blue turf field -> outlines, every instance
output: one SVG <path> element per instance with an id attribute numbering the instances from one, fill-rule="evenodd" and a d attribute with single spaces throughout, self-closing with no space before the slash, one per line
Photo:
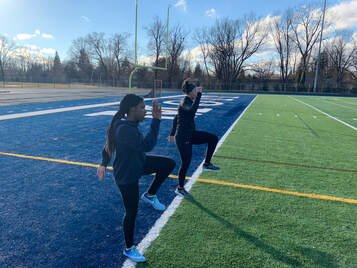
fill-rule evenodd
<path id="1" fill-rule="evenodd" d="M 1 178 L 0 197 L 0 226 L 1 230 L 0 249 L 0 267 L 69 267 L 77 266 L 116 267 L 124 261 L 121 251 L 123 247 L 121 224 L 123 209 L 120 196 L 112 177 L 113 172 L 109 171 L 104 181 L 97 181 L 94 168 L 0 155 Z M 1 116 L 51 109 L 117 102 L 118 98 L 97 99 L 54 102 L 0 107 L 0 152 L 8 152 L 32 156 L 37 156 L 96 164 L 100 161 L 100 153 L 105 140 L 105 130 L 111 119 L 110 115 L 94 115 L 98 113 L 110 114 L 114 112 L 118 106 L 107 106 L 47 114 L 13 119 L 1 120 Z M 213 132 L 221 137 L 252 100 L 254 95 L 204 94 L 196 121 L 197 129 Z M 158 143 L 151 153 L 169 156 L 175 159 L 177 164 L 173 174 L 177 174 L 180 161 L 175 145 L 166 141 L 172 122 L 173 115 L 181 96 L 159 100 L 165 110 L 163 115 L 168 118 L 162 120 Z M 156 220 L 161 214 L 145 204 L 140 203 L 137 220 L 136 243 L 140 242 Z M 174 191 L 177 181 L 169 178 L 161 188 L 158 194 L 164 204 L 169 205 L 174 197 Z M 194 146 L 193 158 L 188 175 L 192 173 L 203 160 L 205 146 Z M 145 176 L 139 181 L 142 193 L 151 182 L 152 176 Z M 141 125 L 144 134 L 148 129 L 151 119 L 146 119 Z M 151 101 L 146 101 L 146 105 L 151 105 Z"/>

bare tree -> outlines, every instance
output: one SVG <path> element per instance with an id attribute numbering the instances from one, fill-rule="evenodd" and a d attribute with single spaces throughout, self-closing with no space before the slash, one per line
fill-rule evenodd
<path id="1" fill-rule="evenodd" d="M 121 73 L 121 64 L 124 58 L 125 54 L 127 50 L 127 41 L 129 37 L 129 34 L 125 33 L 123 34 L 116 34 L 112 37 L 110 41 L 111 45 L 111 49 L 113 54 L 113 58 L 115 62 L 114 70 L 116 73 L 116 77 L 119 78 Z"/>
<path id="2" fill-rule="evenodd" d="M 168 70 L 168 78 L 169 88 L 170 86 L 171 88 L 174 77 L 178 75 L 179 73 L 179 67 L 178 60 L 182 53 L 184 48 L 184 42 L 187 35 L 187 34 L 183 29 L 181 25 L 177 25 L 170 30 L 169 39 L 169 44 L 168 51 L 169 55 Z"/>
<path id="3" fill-rule="evenodd" d="M 90 48 L 86 38 L 84 37 L 80 37 L 74 40 L 73 39 L 69 52 L 71 59 L 67 65 L 68 75 L 71 78 L 78 78 L 83 81 L 87 81 L 92 80 L 93 76 L 94 70 L 92 63 L 94 60 L 90 52 Z"/>
<path id="4" fill-rule="evenodd" d="M 4 84 L 5 82 L 5 71 L 15 51 L 16 47 L 14 43 L 6 37 L 1 35 L 0 36 L 0 67 L 1 77 L 3 81 Z"/>
<path id="5" fill-rule="evenodd" d="M 336 79 L 336 87 L 338 88 L 343 80 L 346 74 L 350 68 L 353 64 L 353 59 L 356 53 L 357 49 L 355 45 L 351 46 L 347 40 L 352 36 L 347 33 L 346 32 L 345 36 L 339 36 L 326 43 L 325 49 L 328 55 L 329 60 Z"/>
<path id="6" fill-rule="evenodd" d="M 263 29 L 260 21 L 251 16 L 252 17 L 246 17 L 241 20 L 234 20 L 224 19 L 216 22 L 216 23 L 208 32 L 209 36 L 207 36 L 209 53 L 208 53 L 210 61 L 213 66 L 215 76 L 221 83 L 224 89 L 229 89 L 244 71 L 246 61 L 256 53 L 263 43 L 266 37 L 266 32 L 260 31 Z"/>
<path id="7" fill-rule="evenodd" d="M 350 69 L 350 74 L 352 75 L 353 79 L 357 80 L 357 41 L 355 40 L 354 39 L 353 45 L 353 49 L 354 51 L 352 59 L 352 63 Z"/>
<path id="8" fill-rule="evenodd" d="M 88 43 L 85 37 L 79 37 L 72 41 L 72 43 L 69 50 L 69 53 L 72 60 L 77 61 L 79 60 L 81 53 L 85 52 L 86 53 L 88 54 L 89 46 L 88 48 Z"/>
<path id="9" fill-rule="evenodd" d="M 291 54 L 293 48 L 292 46 L 292 42 L 291 38 L 292 34 L 292 25 L 293 15 L 291 10 L 287 10 L 282 16 L 276 17 L 272 23 L 271 28 L 271 32 L 274 43 L 279 56 L 279 63 L 280 75 L 283 85 L 283 90 L 286 91 L 287 82 L 289 73 L 291 70 L 290 66 Z"/>
<path id="10" fill-rule="evenodd" d="M 274 74 L 273 65 L 273 60 L 270 60 L 266 61 L 262 61 L 253 65 L 252 65 L 250 69 L 254 72 L 256 77 L 260 79 L 271 79 Z"/>
<path id="11" fill-rule="evenodd" d="M 306 74 L 308 69 L 308 65 L 310 58 L 312 50 L 317 41 L 321 31 L 322 15 L 321 10 L 314 9 L 312 5 L 308 6 L 303 6 L 300 8 L 295 10 L 292 21 L 293 39 L 299 51 L 301 57 L 300 68 L 300 76 L 298 79 L 298 83 L 305 86 Z"/>
<path id="12" fill-rule="evenodd" d="M 208 30 L 205 26 L 204 28 L 198 29 L 195 34 L 194 36 L 194 40 L 199 44 L 203 58 L 203 61 L 208 79 L 210 76 L 210 72 L 211 74 L 212 70 L 210 70 L 208 65 L 209 47 L 209 43 L 208 36 L 209 38 Z"/>
<path id="13" fill-rule="evenodd" d="M 152 55 L 154 56 L 154 66 L 158 66 L 159 60 L 160 57 L 164 49 L 165 41 L 165 26 L 159 17 L 155 17 L 153 22 L 150 26 L 146 28 L 147 34 L 149 38 L 148 49 L 152 51 Z M 158 70 L 154 70 L 154 79 L 157 79 L 158 75 Z"/>
<path id="14" fill-rule="evenodd" d="M 109 79 L 109 75 L 111 74 L 111 70 L 113 65 L 113 59 L 111 53 L 110 45 L 107 39 L 105 39 L 105 34 L 103 33 L 94 32 L 89 34 L 88 34 L 85 39 L 88 45 L 89 51 L 89 55 L 96 60 L 98 65 L 103 72 L 103 75 L 104 79 Z"/>

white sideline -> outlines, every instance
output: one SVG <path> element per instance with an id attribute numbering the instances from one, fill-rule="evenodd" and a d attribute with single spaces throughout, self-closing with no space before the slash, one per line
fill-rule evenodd
<path id="1" fill-rule="evenodd" d="M 71 111 L 87 109 L 101 107 L 103 107 L 117 105 L 121 102 L 117 101 L 119 102 L 113 102 L 98 104 L 87 105 L 68 107 L 64 108 L 60 108 L 45 110 L 30 112 L 12 114 L 4 115 L 0 115 L 0 121 L 2 120 L 6 120 L 19 118 L 35 116 L 42 115 L 57 113 Z M 165 99 L 170 98 L 181 97 L 184 95 L 175 95 L 173 96 L 157 97 L 156 99 Z M 144 98 L 145 101 L 154 99 L 154 98 Z"/>
<path id="2" fill-rule="evenodd" d="M 159 235 L 162 229 L 169 219 L 174 213 L 182 201 L 183 197 L 176 196 L 168 207 L 163 213 L 160 217 L 155 223 L 148 233 L 138 245 L 137 247 L 140 252 L 143 253 L 147 250 L 152 243 Z M 248 106 L 244 110 L 236 120 L 225 133 L 219 141 L 215 150 L 215 153 L 223 143 L 227 137 L 241 118 L 256 98 L 255 96 L 254 98 Z M 185 185 L 186 190 L 190 191 L 193 185 L 202 172 L 202 166 L 204 162 L 203 160 L 202 162 L 192 175 L 190 180 Z M 123 263 L 123 268 L 131 268 L 136 266 L 136 263 L 128 259 Z"/>
<path id="3" fill-rule="evenodd" d="M 339 119 L 328 114 L 313 106 L 304 102 L 293 97 L 290 97 L 299 102 L 300 102 L 305 105 L 325 115 L 331 118 L 353 129 L 353 130 L 357 130 L 357 128 Z"/>

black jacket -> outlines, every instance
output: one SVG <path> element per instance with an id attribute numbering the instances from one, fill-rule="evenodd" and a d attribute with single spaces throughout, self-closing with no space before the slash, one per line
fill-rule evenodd
<path id="1" fill-rule="evenodd" d="M 193 102 L 190 97 L 186 96 L 181 102 L 178 109 L 178 113 L 174 118 L 172 127 L 170 135 L 180 139 L 188 140 L 192 138 L 192 134 L 195 130 L 195 124 L 194 120 L 196 112 L 199 106 L 200 99 L 202 94 L 199 91 L 196 98 Z"/>
<path id="2" fill-rule="evenodd" d="M 159 130 L 160 120 L 153 117 L 149 133 L 144 137 L 138 128 L 138 123 L 126 120 L 125 118 L 116 121 L 114 125 L 115 135 L 115 157 L 113 165 L 114 175 L 117 184 L 120 185 L 129 184 L 137 182 L 142 175 L 146 156 L 145 152 L 151 151 L 156 144 Z M 110 161 L 109 155 L 103 148 L 102 155 L 102 161 L 101 165 L 107 166 Z"/>

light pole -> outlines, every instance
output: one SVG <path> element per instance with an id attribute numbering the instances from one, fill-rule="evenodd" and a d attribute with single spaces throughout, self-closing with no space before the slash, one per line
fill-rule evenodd
<path id="1" fill-rule="evenodd" d="M 326 4 L 326 0 L 324 0 L 323 14 L 322 21 L 320 36 L 319 46 L 318 51 L 317 63 L 315 73 L 314 83 L 313 92 L 316 92 L 317 90 L 318 76 L 319 72 L 320 60 L 320 55 L 322 39 L 324 23 L 325 16 Z"/>

